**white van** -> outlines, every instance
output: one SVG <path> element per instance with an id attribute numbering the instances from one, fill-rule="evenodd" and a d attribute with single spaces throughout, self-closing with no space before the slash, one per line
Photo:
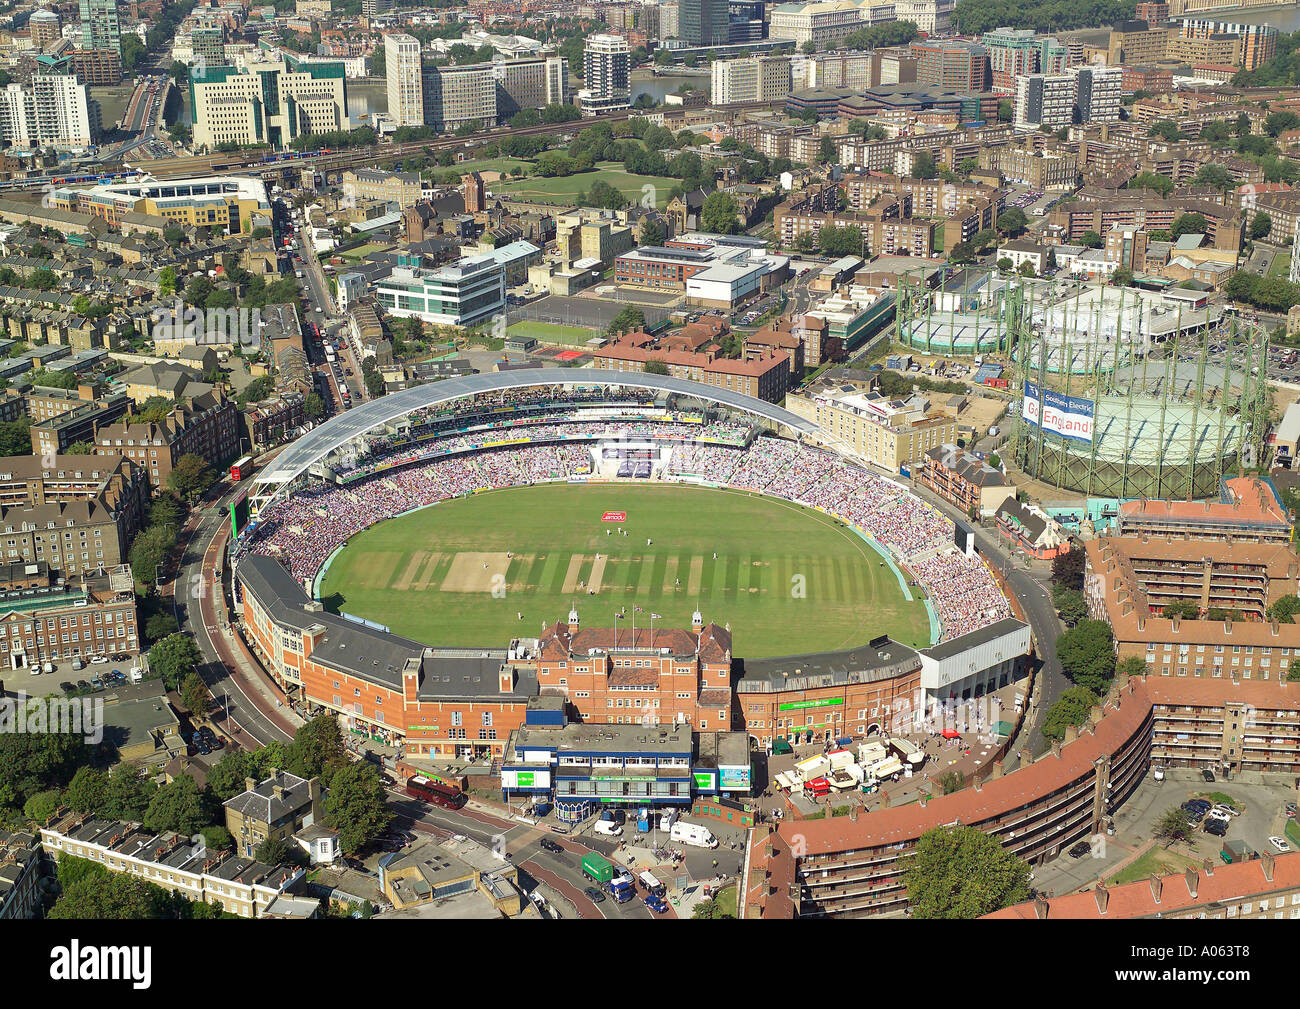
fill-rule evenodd
<path id="1" fill-rule="evenodd" d="M 622 836 L 623 830 L 621 826 L 609 820 L 598 820 L 594 827 L 594 832 L 603 836 L 618 837 Z"/>
<path id="2" fill-rule="evenodd" d="M 699 847 L 714 848 L 718 847 L 718 841 L 706 827 L 681 821 L 672 825 L 670 837 L 672 841 Z"/>
<path id="3" fill-rule="evenodd" d="M 653 873 L 648 870 L 642 870 L 637 877 L 637 878 L 646 889 L 648 893 L 655 894 L 662 897 L 666 892 L 666 887 Z"/>

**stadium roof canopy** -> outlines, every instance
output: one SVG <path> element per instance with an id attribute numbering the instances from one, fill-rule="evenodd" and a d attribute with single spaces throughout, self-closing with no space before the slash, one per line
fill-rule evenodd
<path id="1" fill-rule="evenodd" d="M 685 395 L 749 413 L 803 434 L 812 435 L 817 429 L 813 423 L 773 404 L 751 397 L 697 382 L 654 374 L 619 372 L 588 368 L 558 369 L 546 368 L 476 374 L 408 388 L 370 401 L 338 415 L 303 436 L 278 455 L 266 469 L 255 477 L 256 484 L 285 484 L 297 478 L 311 466 L 352 439 L 380 425 L 417 410 L 464 397 L 514 388 L 548 385 L 601 385 L 631 387 Z"/>

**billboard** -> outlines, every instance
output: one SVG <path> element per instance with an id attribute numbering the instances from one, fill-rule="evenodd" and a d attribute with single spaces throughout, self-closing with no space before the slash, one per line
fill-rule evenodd
<path id="1" fill-rule="evenodd" d="M 720 766 L 721 790 L 726 791 L 734 790 L 741 791 L 748 791 L 751 784 L 751 770 L 749 765 L 741 766 Z"/>
<path id="2" fill-rule="evenodd" d="M 503 790 L 532 789 L 538 788 L 549 789 L 551 782 L 550 769 L 513 770 L 508 768 L 501 771 L 501 786 Z"/>
<path id="3" fill-rule="evenodd" d="M 716 772 L 710 769 L 706 770 L 698 770 L 693 770 L 694 787 L 698 791 L 713 791 L 717 789 L 717 785 L 715 777 Z"/>
<path id="4" fill-rule="evenodd" d="M 1093 401 L 1061 394 L 1026 380 L 1024 384 L 1024 394 L 1022 410 L 1023 419 L 1043 429 L 1071 439 L 1092 443 L 1093 438 L 1094 415 L 1095 409 Z"/>

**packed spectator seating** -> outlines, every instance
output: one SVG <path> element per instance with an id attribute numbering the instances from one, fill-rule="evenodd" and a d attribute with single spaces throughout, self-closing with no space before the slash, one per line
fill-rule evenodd
<path id="1" fill-rule="evenodd" d="M 745 425 L 601 421 L 537 424 L 524 428 L 451 434 L 383 455 L 362 458 L 340 486 L 318 484 L 271 505 L 260 517 L 256 531 L 238 547 L 284 558 L 297 579 L 313 578 L 328 557 L 350 537 L 371 524 L 435 502 L 484 490 L 559 480 L 590 469 L 590 442 L 640 440 L 671 441 L 664 479 L 693 481 L 754 491 L 821 509 L 856 528 L 888 550 L 928 593 L 945 639 L 965 634 L 1010 615 L 1010 607 L 982 560 L 959 553 L 954 546 L 954 523 L 899 484 L 820 448 L 770 436 L 757 437 L 746 447 L 727 447 L 690 440 L 708 430 L 728 440 Z M 617 475 L 644 479 L 650 475 L 650 463 L 626 459 Z M 528 437 L 529 444 L 500 445 L 511 437 Z"/>

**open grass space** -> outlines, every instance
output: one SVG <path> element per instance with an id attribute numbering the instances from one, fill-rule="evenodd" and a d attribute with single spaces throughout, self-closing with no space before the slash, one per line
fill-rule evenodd
<path id="1" fill-rule="evenodd" d="M 896 578 L 871 547 L 831 517 L 782 501 L 739 492 L 679 486 L 549 485 L 490 492 L 440 504 L 375 526 L 356 536 L 331 565 L 320 590 L 326 606 L 385 624 L 395 632 L 437 646 L 503 648 L 512 637 L 536 636 L 543 624 L 565 619 L 575 605 L 585 626 L 614 626 L 614 612 L 627 607 L 619 627 L 648 626 L 652 612 L 658 627 L 688 627 L 697 606 L 706 620 L 732 625 L 734 654 L 751 658 L 850 648 L 882 633 L 912 645 L 928 645 L 929 624 L 923 602 L 905 600 Z M 606 512 L 626 512 L 626 521 L 601 521 Z"/>
<path id="2" fill-rule="evenodd" d="M 565 177 L 548 178 L 537 176 L 492 184 L 493 195 L 502 196 L 508 194 L 519 199 L 560 204 L 571 202 L 580 193 L 588 190 L 597 181 L 604 181 L 620 191 L 630 200 L 640 202 L 646 185 L 655 186 L 656 206 L 661 209 L 667 205 L 670 190 L 681 181 L 665 177 L 634 175 L 624 171 L 619 162 L 601 162 L 594 170 Z"/>
<path id="3" fill-rule="evenodd" d="M 1153 874 L 1164 875 L 1181 872 L 1190 866 L 1200 866 L 1198 860 L 1168 849 L 1158 844 L 1106 882 L 1107 887 L 1147 879 Z"/>
<path id="4" fill-rule="evenodd" d="M 522 321 L 510 325 L 507 330 L 508 335 L 531 337 L 545 344 L 584 347 L 588 341 L 599 334 L 596 329 L 535 321 Z"/>

